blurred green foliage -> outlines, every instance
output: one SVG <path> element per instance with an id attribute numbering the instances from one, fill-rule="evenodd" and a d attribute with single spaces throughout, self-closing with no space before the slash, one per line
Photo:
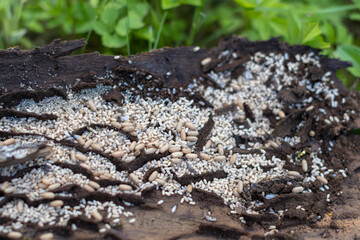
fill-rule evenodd
<path id="1" fill-rule="evenodd" d="M 352 85 L 356 79 L 360 77 L 360 0 L 217 0 L 87 0 L 0 0 L 0 48 L 4 49 L 11 46 L 18 45 L 27 48 L 46 44 L 55 38 L 69 39 L 85 38 L 88 43 L 86 51 L 99 51 L 105 54 L 116 54 L 127 55 L 150 50 L 165 46 L 196 45 L 203 47 L 210 47 L 216 44 L 221 37 L 233 34 L 245 36 L 252 40 L 266 40 L 272 37 L 277 37 L 291 44 L 301 44 L 322 49 L 324 54 L 351 62 L 354 67 L 339 72 L 339 75 L 347 86 Z"/>

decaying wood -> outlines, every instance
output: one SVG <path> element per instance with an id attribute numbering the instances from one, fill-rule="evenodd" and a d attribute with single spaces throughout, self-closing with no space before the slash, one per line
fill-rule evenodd
<path id="1" fill-rule="evenodd" d="M 32 113 L 20 113 L 7 108 L 17 105 L 22 99 L 31 98 L 38 102 L 43 98 L 56 95 L 67 99 L 66 89 L 71 88 L 75 90 L 94 87 L 99 82 L 110 85 L 114 82 L 109 76 L 114 72 L 120 80 L 122 75 L 147 73 L 162 79 L 165 87 L 187 86 L 194 78 L 205 75 L 211 71 L 229 71 L 234 79 L 244 71 L 244 63 L 256 52 L 278 52 L 299 53 L 311 51 L 318 52 L 307 47 L 282 45 L 275 39 L 262 42 L 250 42 L 245 39 L 233 37 L 224 40 L 215 49 L 194 51 L 193 47 L 165 48 L 128 57 L 105 56 L 98 53 L 90 53 L 78 55 L 69 55 L 74 51 L 82 48 L 85 44 L 85 40 L 64 41 L 56 40 L 47 46 L 30 50 L 21 50 L 17 47 L 5 50 L 0 50 L 0 105 L 2 105 L 0 116 L 34 117 L 40 119 L 45 116 Z M 199 207 L 191 208 L 186 205 L 179 205 L 176 214 L 171 214 L 170 210 L 174 205 L 179 203 L 179 199 L 176 195 L 166 199 L 163 205 L 159 206 L 156 202 L 165 197 L 159 192 L 150 189 L 147 194 L 151 197 L 145 199 L 145 203 L 132 209 L 134 213 L 142 216 L 134 226 L 124 221 L 122 228 L 107 232 L 107 237 L 118 239 L 223 239 L 262 239 L 264 229 L 257 227 L 265 222 L 265 226 L 273 225 L 273 219 L 269 219 L 265 214 L 256 215 L 248 214 L 242 214 L 251 225 L 247 226 L 240 226 L 238 217 L 229 216 L 229 208 L 223 205 L 223 200 L 211 193 L 205 195 L 194 190 L 194 199 Z M 48 155 L 50 150 L 44 143 L 36 143 L 8 146 L 0 146 L 0 167 L 34 159 Z M 320 59 L 321 63 L 327 67 L 326 71 L 334 72 L 339 68 L 344 68 L 349 64 L 333 59 L 324 58 Z M 224 51 L 238 54 L 238 60 L 219 66 L 217 56 Z M 294 116 L 290 115 L 279 123 L 278 126 L 287 125 L 290 130 L 295 119 L 300 118 L 302 114 Z M 91 228 L 83 233 L 76 233 L 74 238 L 99 238 Z M 214 123 L 212 119 L 206 127 L 201 132 L 199 137 L 206 139 Z M 293 239 L 293 237 L 283 233 L 279 233 L 272 236 L 276 239 Z M 113 96 L 109 96 L 109 100 L 115 101 L 120 105 L 121 99 L 115 91 Z M 76 225 L 98 226 L 87 222 L 83 219 L 77 219 Z M 206 223 L 202 222 L 207 214 L 217 221 Z M 23 156 L 17 158 L 13 151 L 25 151 L 29 151 Z M 341 91 L 345 91 L 344 86 L 335 78 L 335 84 Z M 60 235 L 70 231 L 68 226 L 58 230 Z M 204 66 L 200 62 L 206 58 L 211 58 L 210 63 Z M 76 166 L 70 164 L 58 163 L 75 170 Z M 201 148 L 205 144 L 205 140 L 197 142 L 197 147 Z M 184 180 L 184 184 L 192 183 L 190 178 Z M 298 96 L 294 95 L 290 100 L 295 101 Z M 286 133 L 279 130 L 279 136 Z M 244 153 L 239 148 L 235 152 Z M 138 166 L 131 166 L 132 171 Z M 101 187 L 107 186 L 105 182 Z M 92 173 L 84 173 L 90 176 Z M 314 78 L 318 76 L 309 76 Z"/>
<path id="2" fill-rule="evenodd" d="M 131 71 L 143 71 L 161 76 L 165 81 L 165 86 L 170 85 L 183 85 L 192 80 L 192 78 L 200 74 L 201 70 L 200 64 L 194 64 L 199 62 L 209 54 L 203 50 L 194 52 L 192 47 L 183 47 L 174 49 L 170 48 L 165 48 L 147 53 L 140 54 L 124 58 L 115 59 L 113 56 L 108 56 L 102 55 L 96 52 L 85 54 L 68 56 L 71 52 L 84 47 L 86 41 L 82 40 L 66 41 L 54 40 L 50 45 L 32 50 L 21 50 L 17 47 L 11 48 L 7 50 L 0 50 L 0 77 L 1 81 L 0 90 L 0 102 L 6 106 L 12 106 L 18 104 L 21 98 L 33 98 L 38 101 L 45 97 L 56 95 L 66 97 L 65 93 L 66 87 L 72 87 L 86 83 L 92 83 L 98 79 L 107 78 L 111 71 L 118 71 L 122 72 Z"/>
<path id="3" fill-rule="evenodd" d="M 309 51 L 310 47 L 300 46 L 289 46 L 285 44 L 280 44 L 277 39 L 261 42 L 249 42 L 248 40 L 234 37 L 223 40 L 218 47 L 208 51 L 204 50 L 194 51 L 193 47 L 165 48 L 131 56 L 115 58 L 111 56 L 102 55 L 96 52 L 78 55 L 68 55 L 72 52 L 85 46 L 85 40 L 62 41 L 55 40 L 47 46 L 30 50 L 21 50 L 17 47 L 4 50 L 0 50 L 0 104 L 9 107 L 18 104 L 21 99 L 30 98 L 38 101 L 46 97 L 55 95 L 66 98 L 66 88 L 78 86 L 91 87 L 95 83 L 107 78 L 111 72 L 124 73 L 137 71 L 151 73 L 162 78 L 164 82 L 164 87 L 184 86 L 191 82 L 193 78 L 211 70 L 212 63 L 202 67 L 201 62 L 205 57 L 215 59 L 216 53 L 223 51 L 236 52 L 240 60 L 232 64 L 231 75 L 239 75 L 244 63 L 241 59 L 246 60 L 257 51 L 268 52 L 281 52 L 286 51 L 290 53 L 295 52 L 299 53 Z M 322 58 L 321 62 L 327 66 L 328 70 L 334 72 L 339 68 L 348 67 L 347 63 L 334 59 Z M 336 82 L 337 87 L 344 89 L 340 82 Z"/>
<path id="4" fill-rule="evenodd" d="M 6 146 L 7 145 L 0 146 L 0 167 L 15 165 L 40 158 L 45 157 L 51 153 L 51 147 L 46 146 L 45 142 L 29 143 L 24 143 L 16 142 Z"/>

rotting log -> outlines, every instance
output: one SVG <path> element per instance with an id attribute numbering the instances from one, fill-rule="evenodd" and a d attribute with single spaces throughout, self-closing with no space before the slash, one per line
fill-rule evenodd
<path id="1" fill-rule="evenodd" d="M 243 72 L 243 65 L 254 53 L 261 51 L 265 53 L 272 52 L 278 52 L 299 53 L 312 51 L 316 53 L 319 51 L 302 46 L 291 46 L 279 43 L 277 39 L 261 42 L 250 42 L 245 39 L 233 37 L 225 39 L 215 49 L 194 51 L 193 47 L 165 48 L 127 57 L 104 56 L 98 53 L 90 53 L 78 55 L 69 55 L 75 51 L 85 46 L 85 40 L 64 41 L 56 40 L 47 46 L 33 50 L 21 50 L 17 47 L 4 50 L 0 50 L 0 103 L 3 107 L 2 114 L 16 114 L 6 109 L 19 103 L 22 99 L 31 98 L 38 101 L 46 97 L 57 95 L 66 98 L 66 88 L 77 89 L 94 87 L 97 83 L 114 84 L 109 77 L 114 72 L 119 76 L 131 73 L 147 73 L 162 79 L 165 87 L 187 86 L 195 77 L 202 76 L 211 71 L 230 71 L 231 76 L 235 78 Z M 200 208 L 194 209 L 182 204 L 179 210 L 183 215 L 175 217 L 154 204 L 155 201 L 148 202 L 134 209 L 134 212 L 140 212 L 144 219 L 143 233 L 138 228 L 109 232 L 110 237 L 121 239 L 134 238 L 140 238 L 147 234 L 154 239 L 169 233 L 163 230 L 168 227 L 174 230 L 166 237 L 174 239 L 197 239 L 201 237 L 218 237 L 236 239 L 244 235 L 249 236 L 255 239 L 260 238 L 258 225 L 262 225 L 261 219 L 268 217 L 264 215 L 257 215 L 243 214 L 253 225 L 245 227 L 239 225 L 238 215 L 231 217 L 227 215 L 228 207 L 218 204 L 219 198 L 209 192 L 204 199 L 204 193 L 199 193 L 197 199 L 195 190 L 194 200 L 198 202 Z M 234 62 L 227 69 L 216 66 L 219 61 L 214 57 L 224 50 L 238 54 L 238 60 Z M 333 73 L 339 68 L 346 68 L 349 64 L 336 60 L 323 57 L 320 60 L 327 70 Z M 208 224 L 200 223 L 200 218 L 210 207 L 219 222 Z M 180 201 L 175 196 L 168 199 L 163 208 L 169 209 Z M 158 200 L 164 197 L 158 192 L 149 190 L 149 194 L 153 200 Z M 347 91 L 338 79 L 334 79 L 334 83 L 343 93 Z M 201 60 L 209 57 L 213 59 L 212 63 L 205 66 L 201 66 Z M 279 232 L 278 239 L 292 239 L 292 237 Z M 91 226 L 86 221 L 79 219 L 75 219 L 79 225 Z M 150 223 L 155 217 L 157 221 L 156 225 Z M 58 230 L 63 233 L 69 230 L 68 228 Z M 267 219 L 266 226 L 270 225 L 272 220 Z M 337 135 L 331 135 L 331 137 L 346 137 Z M 354 94 L 354 99 L 359 99 L 358 95 Z M 185 181 L 186 185 L 192 181 Z M 205 202 L 206 198 L 212 201 Z M 29 117 L 42 117 L 29 115 Z"/>

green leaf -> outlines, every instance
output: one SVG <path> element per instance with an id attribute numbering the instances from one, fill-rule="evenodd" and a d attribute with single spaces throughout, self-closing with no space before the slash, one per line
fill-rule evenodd
<path id="1" fill-rule="evenodd" d="M 334 44 L 335 42 L 335 30 L 331 24 L 327 21 L 322 25 L 321 29 L 326 38 L 329 43 Z"/>
<path id="2" fill-rule="evenodd" d="M 353 82 L 354 77 L 350 72 L 345 70 L 346 69 L 339 69 L 338 71 L 337 69 L 336 75 L 340 80 L 341 78 L 342 83 L 347 87 L 350 88 Z"/>
<path id="3" fill-rule="evenodd" d="M 346 44 L 348 45 L 342 45 L 337 47 L 336 51 L 336 55 L 342 60 L 351 62 L 353 66 L 347 69 L 355 76 L 358 77 L 360 77 L 360 47 L 354 46 L 355 45 L 350 45 Z"/>
<path id="4" fill-rule="evenodd" d="M 63 31 L 68 35 L 72 34 L 73 30 L 73 19 L 69 18 L 71 17 L 64 16 L 66 17 L 66 21 L 65 22 L 62 26 Z"/>
<path id="5" fill-rule="evenodd" d="M 117 24 L 115 28 L 115 32 L 121 36 L 126 36 L 127 32 L 127 17 L 124 17 L 120 19 Z"/>
<path id="6" fill-rule="evenodd" d="M 34 46 L 34 44 L 28 39 L 24 37 L 22 38 L 20 38 L 19 41 L 24 47 L 30 49 L 28 48 L 33 48 Z"/>
<path id="7" fill-rule="evenodd" d="M 294 13 L 291 11 L 289 11 L 287 15 L 287 22 L 288 32 L 287 36 L 288 36 L 286 40 L 290 43 L 293 44 L 298 43 L 299 31 L 300 33 L 299 27 L 296 20 L 295 21 Z"/>
<path id="8" fill-rule="evenodd" d="M 129 4 L 129 9 L 132 11 L 136 12 L 137 15 L 141 18 L 143 18 L 148 14 L 149 10 L 149 4 L 145 2 L 138 2 L 134 1 L 133 4 Z"/>
<path id="9" fill-rule="evenodd" d="M 320 35 L 321 35 L 321 31 L 319 27 L 319 23 L 317 22 L 303 22 L 300 31 L 300 36 L 299 43 L 304 44 L 312 40 L 316 37 Z"/>
<path id="10" fill-rule="evenodd" d="M 97 34 L 102 35 L 106 34 L 107 32 L 106 25 L 103 23 L 99 21 L 98 21 L 96 22 L 95 22 L 94 26 L 94 30 Z"/>
<path id="11" fill-rule="evenodd" d="M 99 2 L 102 0 L 90 0 L 89 3 L 91 6 L 95 8 L 99 6 Z"/>
<path id="12" fill-rule="evenodd" d="M 37 33 L 43 33 L 44 31 L 44 26 L 37 21 L 33 20 L 35 21 L 30 21 L 26 23 L 26 25 L 28 29 Z"/>
<path id="13" fill-rule="evenodd" d="M 336 43 L 340 45 L 343 44 L 351 44 L 353 41 L 353 36 L 350 34 L 349 33 L 347 28 L 341 23 L 335 25 L 336 33 Z"/>
<path id="14" fill-rule="evenodd" d="M 306 42 L 307 43 L 303 43 L 314 48 L 320 49 L 329 48 L 330 46 L 330 44 L 324 41 L 322 36 L 317 36 L 311 40 Z"/>
<path id="15" fill-rule="evenodd" d="M 85 2 L 83 6 L 82 4 L 83 11 L 85 12 L 86 16 L 90 18 L 94 18 L 96 14 L 96 9 L 91 6 L 90 4 L 86 3 Z"/>
<path id="16" fill-rule="evenodd" d="M 196 6 L 201 6 L 202 4 L 202 0 L 161 0 L 161 7 L 164 11 L 165 10 L 178 7 L 178 6 L 186 4 Z"/>
<path id="17" fill-rule="evenodd" d="M 27 30 L 26 32 L 26 29 L 19 29 L 13 32 L 12 33 L 10 38 L 10 42 L 13 44 L 15 43 L 26 34 Z"/>
<path id="18" fill-rule="evenodd" d="M 135 36 L 139 37 L 139 38 L 147 40 L 151 42 L 154 42 L 155 38 L 154 39 L 154 34 L 151 32 L 152 31 L 146 28 L 145 28 L 138 30 L 134 31 Z"/>
<path id="19" fill-rule="evenodd" d="M 356 21 L 360 21 L 360 13 L 353 13 L 349 15 L 349 18 L 352 20 Z"/>
<path id="20" fill-rule="evenodd" d="M 102 12 L 100 16 L 100 20 L 106 25 L 108 26 L 108 29 L 110 29 L 114 26 L 116 21 L 118 17 L 118 13 L 119 13 L 118 9 L 110 7 L 108 7 Z"/>
<path id="21" fill-rule="evenodd" d="M 352 0 L 352 1 L 357 7 L 358 8 L 360 9 L 360 0 Z"/>
<path id="22" fill-rule="evenodd" d="M 110 34 L 106 33 L 102 35 L 102 42 L 104 46 L 111 48 L 120 48 L 126 45 L 126 38 L 123 38 L 119 36 L 115 33 L 116 34 Z"/>
<path id="23" fill-rule="evenodd" d="M 274 36 L 281 36 L 286 37 L 287 35 L 287 23 L 285 19 L 279 18 L 275 18 L 270 21 L 269 22 L 269 26 L 273 29 L 274 33 Z"/>
<path id="24" fill-rule="evenodd" d="M 130 10 L 129 13 L 129 25 L 130 29 L 138 29 L 143 27 L 144 26 L 144 22 L 142 20 L 141 14 L 140 16 L 136 11 Z"/>
<path id="25" fill-rule="evenodd" d="M 81 22 L 76 25 L 75 29 L 75 33 L 85 33 L 92 30 L 93 26 L 94 25 L 92 21 L 89 21 L 85 22 Z"/>
<path id="26" fill-rule="evenodd" d="M 256 7 L 257 5 L 255 0 L 235 0 L 235 2 L 239 4 L 242 7 L 246 9 L 252 9 Z"/>
<path id="27" fill-rule="evenodd" d="M 61 15 L 49 20 L 47 23 L 47 27 L 50 28 L 54 28 L 60 26 L 64 25 L 62 24 L 67 24 L 66 20 L 66 16 L 65 15 Z"/>
<path id="28" fill-rule="evenodd" d="M 42 10 L 47 11 L 53 11 L 51 10 L 55 7 L 51 2 L 47 1 L 41 1 L 38 3 Z"/>
<path id="29" fill-rule="evenodd" d="M 336 13 L 343 12 L 356 9 L 357 7 L 354 5 L 344 5 L 342 6 L 337 6 L 323 9 L 312 12 L 314 14 L 332 14 Z"/>
<path id="30" fill-rule="evenodd" d="M 246 30 L 241 32 L 240 36 L 246 36 L 250 41 L 254 41 L 260 38 L 259 37 L 259 36 L 257 32 L 256 32 L 252 29 L 248 29 Z"/>
<path id="31" fill-rule="evenodd" d="M 134 0 L 112 0 L 110 1 L 106 1 L 109 2 L 106 6 L 110 6 L 112 8 L 118 9 L 125 8 L 128 4 L 128 2 L 130 6 L 133 2 L 138 2 Z"/>
<path id="32" fill-rule="evenodd" d="M 80 2 L 76 1 L 72 6 L 70 10 L 69 8 L 69 11 L 73 17 L 74 18 L 78 20 L 80 20 L 84 18 L 84 14 L 82 10 L 82 7 Z"/>
<path id="33" fill-rule="evenodd" d="M 260 40 L 266 40 L 270 38 L 271 36 L 271 29 L 268 23 L 268 19 L 261 18 L 257 18 L 252 21 L 253 28 L 257 31 L 257 32 L 260 37 Z"/>

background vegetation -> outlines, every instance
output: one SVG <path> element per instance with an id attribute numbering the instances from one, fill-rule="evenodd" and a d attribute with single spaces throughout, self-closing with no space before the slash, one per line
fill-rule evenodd
<path id="1" fill-rule="evenodd" d="M 104 54 L 116 54 L 127 55 L 167 46 L 175 47 L 183 45 L 197 45 L 203 47 L 213 47 L 220 38 L 234 34 L 248 37 L 251 40 L 266 40 L 272 37 L 277 37 L 291 44 L 303 44 L 322 49 L 322 53 L 351 62 L 354 67 L 338 72 L 339 76 L 348 87 L 360 87 L 357 80 L 360 76 L 360 0 L 148 0 L 16 0 L 0 0 L 0 49 L 18 45 L 24 48 L 31 48 L 44 45 L 56 38 L 69 39 L 85 38 L 89 42 L 85 51 L 99 51 Z"/>

